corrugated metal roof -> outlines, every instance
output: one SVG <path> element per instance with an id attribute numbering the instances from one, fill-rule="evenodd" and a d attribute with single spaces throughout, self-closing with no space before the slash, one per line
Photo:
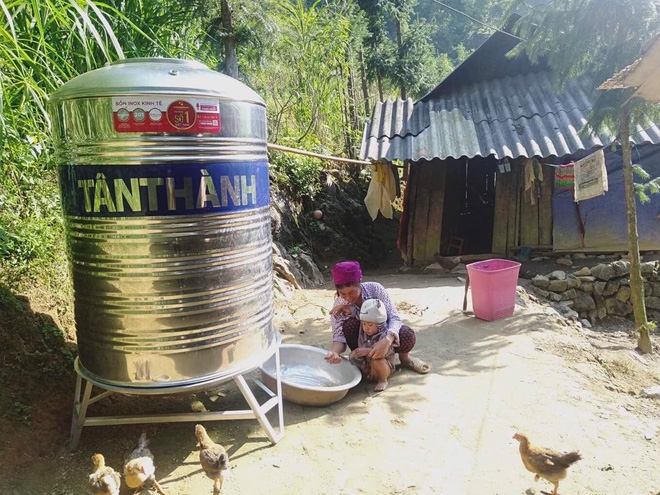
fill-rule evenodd
<path id="1" fill-rule="evenodd" d="M 377 103 L 370 123 L 365 127 L 361 152 L 361 159 L 408 160 L 439 159 L 493 155 L 498 159 L 502 158 L 563 156 L 608 145 L 615 139 L 611 133 L 583 136 L 579 133 L 586 126 L 588 114 L 592 107 L 593 86 L 588 77 L 567 82 L 564 92 L 555 91 L 549 72 L 537 72 L 473 84 L 430 99 L 413 103 L 411 99 Z M 633 137 L 635 144 L 660 143 L 660 130 L 654 124 L 643 132 L 641 126 Z"/>

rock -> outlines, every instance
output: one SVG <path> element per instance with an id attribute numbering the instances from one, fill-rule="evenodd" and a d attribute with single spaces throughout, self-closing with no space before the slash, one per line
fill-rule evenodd
<path id="1" fill-rule="evenodd" d="M 580 279 L 576 278 L 572 275 L 567 277 L 566 281 L 569 289 L 577 288 L 581 286 L 581 282 Z"/>
<path id="2" fill-rule="evenodd" d="M 652 295 L 655 296 L 660 296 L 660 283 L 656 282 L 652 284 Z"/>
<path id="3" fill-rule="evenodd" d="M 645 389 L 642 390 L 640 395 L 647 397 L 653 398 L 660 399 L 660 386 L 655 386 Z"/>
<path id="4" fill-rule="evenodd" d="M 586 259 L 586 257 L 587 257 L 585 253 L 576 253 L 571 257 L 574 259 Z"/>
<path id="5" fill-rule="evenodd" d="M 587 267 L 582 267 L 581 269 L 572 274 L 578 277 L 589 276 L 591 276 L 591 270 Z"/>
<path id="6" fill-rule="evenodd" d="M 273 277 L 275 293 L 275 297 L 281 296 L 289 300 L 293 295 L 296 289 L 288 280 L 283 279 L 278 276 Z"/>
<path id="7" fill-rule="evenodd" d="M 594 298 L 590 295 L 581 291 L 577 291 L 575 299 L 574 309 L 577 311 L 588 311 L 596 309 L 596 304 Z"/>
<path id="8" fill-rule="evenodd" d="M 596 278 L 592 276 L 578 276 L 577 278 L 582 282 L 595 282 L 596 280 Z"/>
<path id="9" fill-rule="evenodd" d="M 578 321 L 579 319 L 579 314 L 575 311 L 569 309 L 564 316 L 568 319 L 575 321 Z"/>
<path id="10" fill-rule="evenodd" d="M 544 289 L 548 287 L 550 282 L 549 278 L 542 275 L 536 275 L 532 280 L 532 284 L 537 287 L 544 288 Z"/>
<path id="11" fill-rule="evenodd" d="M 566 280 L 550 280 L 549 284 L 547 288 L 549 291 L 556 292 L 563 292 L 567 290 L 568 286 L 568 284 Z"/>
<path id="12" fill-rule="evenodd" d="M 553 292 L 549 292 L 548 297 L 551 300 L 555 302 L 557 302 L 561 301 L 561 295 Z"/>
<path id="13" fill-rule="evenodd" d="M 606 255 L 599 255 L 598 254 L 597 259 L 605 259 L 607 258 Z"/>
<path id="14" fill-rule="evenodd" d="M 607 281 L 614 276 L 614 272 L 613 268 L 609 265 L 605 264 L 599 264 L 591 269 L 591 274 L 597 278 L 597 279 Z"/>
<path id="15" fill-rule="evenodd" d="M 540 296 L 545 298 L 549 298 L 549 294 L 551 294 L 546 290 L 544 290 L 539 287 L 534 287 L 532 288 L 534 292 L 534 293 Z"/>
<path id="16" fill-rule="evenodd" d="M 594 294 L 602 296 L 606 286 L 606 282 L 600 281 L 598 281 L 593 283 L 594 288 L 593 292 Z"/>
<path id="17" fill-rule="evenodd" d="M 190 402 L 190 407 L 193 412 L 207 412 L 207 410 L 203 403 L 198 400 L 196 400 L 191 403 Z"/>
<path id="18" fill-rule="evenodd" d="M 325 283 L 325 280 L 321 272 L 315 263 L 309 255 L 305 253 L 300 253 L 295 261 L 303 276 L 304 284 L 306 288 L 319 286 Z"/>
<path id="19" fill-rule="evenodd" d="M 569 289 L 561 294 L 561 299 L 565 301 L 575 299 L 577 296 L 577 291 L 574 289 Z"/>
<path id="20" fill-rule="evenodd" d="M 398 270 L 399 272 L 403 272 L 404 273 L 408 272 L 412 270 L 412 267 L 408 265 L 402 265 Z"/>
<path id="21" fill-rule="evenodd" d="M 622 260 L 618 260 L 611 263 L 610 265 L 614 272 L 614 277 L 621 277 L 619 276 L 629 275 L 630 271 L 630 262 Z"/>
<path id="22" fill-rule="evenodd" d="M 607 282 L 605 287 L 603 290 L 603 296 L 608 296 L 616 294 L 619 289 L 619 284 L 615 282 Z"/>
<path id="23" fill-rule="evenodd" d="M 598 309 L 606 307 L 605 306 L 605 299 L 602 295 L 596 294 L 594 291 L 593 298 L 596 304 L 596 308 Z"/>
<path id="24" fill-rule="evenodd" d="M 284 251 L 281 255 L 273 254 L 273 268 L 277 275 L 291 284 L 293 288 L 300 289 L 301 287 L 298 281 L 302 279 L 300 272 L 290 258 L 288 258 Z M 274 250 L 278 247 L 273 242 Z"/>
<path id="25" fill-rule="evenodd" d="M 601 320 L 607 317 L 607 308 L 604 306 L 600 307 L 597 307 L 598 317 Z"/>
<path id="26" fill-rule="evenodd" d="M 605 303 L 607 309 L 607 313 L 611 315 L 625 316 L 632 312 L 632 308 L 631 304 L 619 301 L 615 298 L 606 298 Z"/>
<path id="27" fill-rule="evenodd" d="M 566 278 L 566 273 L 560 270 L 556 270 L 554 271 L 547 276 L 551 280 L 565 280 Z"/>
<path id="28" fill-rule="evenodd" d="M 620 288 L 616 294 L 616 299 L 622 302 L 627 302 L 630 298 L 631 294 L 631 290 L 628 286 L 624 286 Z"/>
<path id="29" fill-rule="evenodd" d="M 543 257 L 535 257 L 531 259 L 531 261 L 538 262 L 543 261 Z"/>
<path id="30" fill-rule="evenodd" d="M 649 296 L 644 298 L 644 302 L 646 307 L 652 309 L 660 309 L 660 297 L 653 296 Z"/>
<path id="31" fill-rule="evenodd" d="M 561 258 L 556 259 L 556 263 L 561 265 L 568 266 L 572 266 L 573 264 L 572 260 L 569 259 L 565 257 Z"/>
<path id="32" fill-rule="evenodd" d="M 583 319 L 580 321 L 583 326 L 587 328 L 592 328 L 592 324 L 586 319 Z"/>
<path id="33" fill-rule="evenodd" d="M 588 294 L 592 294 L 594 289 L 593 283 L 589 282 L 583 282 L 580 287 L 581 290 Z"/>
<path id="34" fill-rule="evenodd" d="M 642 275 L 643 274 L 652 274 L 655 270 L 657 264 L 658 263 L 654 261 L 651 261 L 647 262 L 641 263 L 640 267 Z"/>

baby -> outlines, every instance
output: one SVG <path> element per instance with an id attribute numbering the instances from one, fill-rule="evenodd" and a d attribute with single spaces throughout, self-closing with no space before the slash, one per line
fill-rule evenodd
<path id="1" fill-rule="evenodd" d="M 394 351 L 391 345 L 383 358 L 375 359 L 371 357 L 374 345 L 387 336 L 387 313 L 383 302 L 378 299 L 367 299 L 363 303 L 360 310 L 360 329 L 358 337 L 358 347 L 351 352 L 349 356 L 350 362 L 357 366 L 365 377 L 370 380 L 376 381 L 375 391 L 379 392 L 385 390 L 388 385 L 388 378 L 394 371 Z"/>

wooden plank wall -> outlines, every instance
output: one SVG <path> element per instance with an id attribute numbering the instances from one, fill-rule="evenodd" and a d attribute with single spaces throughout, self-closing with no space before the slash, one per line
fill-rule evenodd
<path id="1" fill-rule="evenodd" d="M 554 189 L 554 167 L 547 166 L 543 166 L 543 170 L 544 180 L 541 187 L 541 200 L 539 203 L 539 244 L 545 246 L 549 246 L 553 244 L 552 233 L 553 225 L 552 202 L 552 196 Z"/>
<path id="2" fill-rule="evenodd" d="M 409 228 L 408 256 L 410 265 L 435 261 L 434 254 L 439 250 L 440 244 L 446 180 L 446 165 L 437 159 L 431 162 L 419 162 L 412 165 L 417 168 L 410 193 L 411 212 Z"/>
<path id="3" fill-rule="evenodd" d="M 496 177 L 494 218 L 493 232 L 492 252 L 506 257 L 507 249 L 507 245 L 509 218 L 509 209 L 512 198 L 513 190 L 512 191 L 513 173 L 498 174 Z"/>
<path id="4" fill-rule="evenodd" d="M 535 198 L 535 204 L 532 206 L 530 191 L 524 191 L 524 170 L 521 160 L 516 160 L 511 165 L 511 172 L 497 175 L 495 206 L 495 218 L 492 249 L 493 253 L 508 256 L 515 254 L 515 250 L 521 246 L 533 247 L 538 246 L 548 246 L 552 244 L 552 197 L 554 177 L 554 168 L 547 166 L 543 166 L 543 175 L 544 179 L 541 183 L 541 198 Z"/>

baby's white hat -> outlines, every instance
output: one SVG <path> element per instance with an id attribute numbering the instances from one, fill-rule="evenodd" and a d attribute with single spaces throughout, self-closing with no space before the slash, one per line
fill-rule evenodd
<path id="1" fill-rule="evenodd" d="M 387 313 L 384 304 L 378 299 L 368 299 L 363 302 L 360 311 L 360 320 L 363 321 L 377 323 L 383 323 L 387 321 Z"/>

